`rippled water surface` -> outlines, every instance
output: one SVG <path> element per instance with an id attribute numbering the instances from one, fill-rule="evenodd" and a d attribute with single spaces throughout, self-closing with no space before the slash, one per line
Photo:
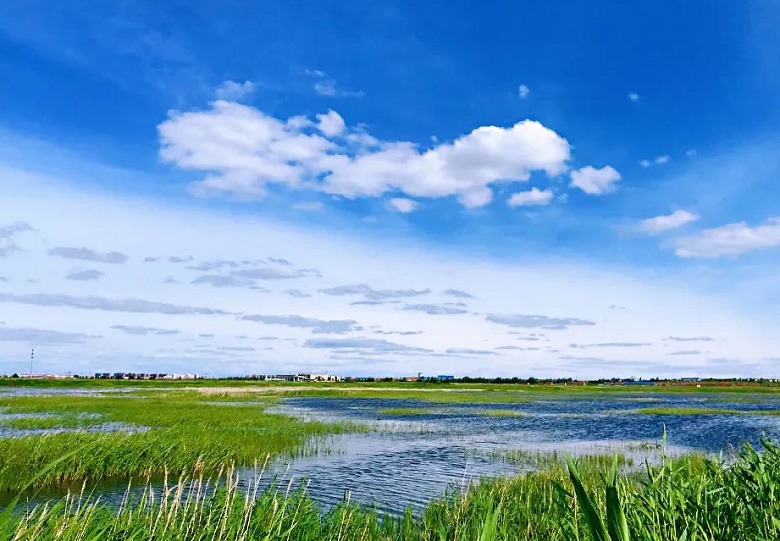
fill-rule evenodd
<path id="1" fill-rule="evenodd" d="M 657 460 L 664 429 L 667 435 L 666 454 L 675 454 L 695 451 L 731 453 L 745 443 L 758 445 L 762 436 L 780 440 L 780 417 L 757 414 L 763 411 L 780 411 L 780 400 L 775 397 L 755 397 L 757 401 L 733 402 L 726 396 L 653 395 L 532 397 L 530 402 L 493 404 L 475 403 L 433 403 L 416 400 L 329 398 L 287 398 L 275 410 L 305 419 L 344 420 L 369 424 L 369 433 L 340 435 L 312 441 L 309 456 L 292 460 L 280 460 L 265 468 L 260 482 L 267 485 L 273 478 L 278 485 L 307 486 L 307 490 L 326 507 L 339 502 L 349 493 L 350 500 L 376 506 L 384 512 L 398 513 L 410 505 L 418 509 L 431 499 L 442 495 L 448 490 L 461 490 L 471 482 L 485 476 L 509 475 L 532 468 L 533 461 L 508 462 L 505 457 L 506 452 L 520 450 L 527 454 L 544 453 L 602 454 L 620 452 L 640 463 L 644 460 Z M 757 415 L 658 415 L 636 414 L 636 409 L 645 407 L 690 408 L 717 408 L 755 411 Z M 127 485 L 121 485 L 103 485 L 99 490 L 107 500 L 119 500 Z M 414 408 L 420 415 L 388 415 L 384 409 Z M 247 468 L 240 473 L 246 481 L 257 480 L 259 473 Z M 520 416 L 492 416 L 491 410 L 512 411 Z"/>
<path id="2" fill-rule="evenodd" d="M 308 479 L 308 491 L 325 504 L 338 503 L 348 490 L 352 500 L 373 504 L 386 511 L 397 512 L 409 504 L 417 507 L 449 490 L 456 490 L 481 477 L 512 474 L 528 468 L 528 464 L 510 464 L 504 458 L 504 451 L 521 449 L 529 453 L 548 452 L 583 454 L 624 453 L 637 461 L 657 459 L 659 444 L 666 428 L 668 455 L 696 450 L 708 452 L 732 452 L 744 443 L 758 444 L 761 437 L 780 438 L 780 417 L 756 415 L 650 415 L 629 413 L 641 407 L 688 407 L 736 409 L 754 411 L 780 409 L 780 402 L 775 398 L 761 398 L 759 402 L 732 403 L 716 397 L 654 395 L 621 397 L 542 398 L 522 404 L 434 404 L 417 400 L 306 398 L 286 399 L 279 411 L 306 418 L 361 421 L 371 424 L 378 432 L 333 437 L 327 443 L 331 453 L 275 464 L 267 474 L 278 475 L 281 482 Z M 388 415 L 380 412 L 389 408 L 411 408 L 433 411 L 420 415 Z M 516 411 L 521 416 L 515 417 L 484 415 L 495 409 Z"/>

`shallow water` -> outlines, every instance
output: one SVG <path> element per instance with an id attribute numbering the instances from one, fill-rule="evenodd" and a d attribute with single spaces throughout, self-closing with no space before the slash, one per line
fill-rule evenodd
<path id="1" fill-rule="evenodd" d="M 448 490 L 459 490 L 481 477 L 513 474 L 531 468 L 531 464 L 510 465 L 503 457 L 505 451 L 518 449 L 530 453 L 610 454 L 620 452 L 638 463 L 658 460 L 664 429 L 667 433 L 666 454 L 673 455 L 695 451 L 731 453 L 745 443 L 757 445 L 763 435 L 776 439 L 780 438 L 780 418 L 754 415 L 651 415 L 625 413 L 641 407 L 684 407 L 735 408 L 733 403 L 703 400 L 717 397 L 654 395 L 610 398 L 588 397 L 543 398 L 534 402 L 515 404 L 442 404 L 410 400 L 386 399 L 312 398 L 286 399 L 278 411 L 309 419 L 346 420 L 370 423 L 378 432 L 333 437 L 329 442 L 331 455 L 301 458 L 276 464 L 267 473 L 279 475 L 281 482 L 308 479 L 308 491 L 326 505 L 338 503 L 349 490 L 351 500 L 375 505 L 383 511 L 400 512 L 408 505 L 418 507 Z M 769 398 L 756 403 L 739 403 L 738 410 L 780 410 L 780 399 Z M 389 415 L 378 412 L 388 408 L 411 408 L 436 411 L 420 415 Z M 495 409 L 517 411 L 521 417 L 496 417 L 483 414 Z"/>
<path id="2" fill-rule="evenodd" d="M 273 478 L 279 486 L 304 484 L 309 492 L 326 507 L 341 502 L 347 492 L 351 500 L 370 505 L 392 514 L 401 512 L 409 505 L 417 509 L 449 490 L 462 490 L 480 477 L 510 475 L 533 468 L 533 460 L 512 464 L 503 458 L 506 451 L 521 450 L 532 455 L 536 453 L 611 454 L 618 451 L 638 463 L 658 460 L 660 451 L 658 445 L 666 429 L 667 439 L 665 452 L 670 455 L 696 451 L 728 454 L 746 443 L 758 445 L 762 436 L 780 440 L 780 417 L 753 415 L 650 415 L 629 413 L 641 407 L 690 407 L 736 409 L 752 411 L 780 410 L 780 398 L 759 397 L 757 402 L 735 403 L 720 395 L 662 395 L 654 394 L 627 397 L 581 396 L 541 397 L 529 403 L 471 404 L 432 403 L 415 400 L 331 398 L 287 398 L 278 406 L 270 409 L 306 419 L 343 420 L 368 424 L 373 430 L 367 433 L 341 435 L 312 440 L 307 456 L 274 462 L 262 474 L 261 485 L 267 485 Z M 95 491 L 109 501 L 118 502 L 127 488 L 126 484 L 113 482 L 96 486 Z M 434 411 L 421 415 L 388 415 L 379 412 L 388 408 L 413 408 Z M 521 417 L 495 417 L 484 414 L 489 410 L 509 410 L 519 413 Z M 240 471 L 245 484 L 257 480 L 260 474 L 251 468 Z M 258 403 L 258 407 L 269 408 L 267 403 Z"/>

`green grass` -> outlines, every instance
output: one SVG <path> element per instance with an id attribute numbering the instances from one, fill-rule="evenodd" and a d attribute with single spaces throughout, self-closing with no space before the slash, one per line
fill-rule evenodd
<path id="1" fill-rule="evenodd" d="M 509 464 L 523 466 L 528 469 L 544 471 L 565 466 L 568 454 L 562 452 L 554 451 L 544 451 L 520 449 L 498 449 L 488 453 L 490 458 L 504 461 Z M 597 453 L 595 454 L 586 454 L 578 458 L 578 462 L 585 465 L 590 470 L 603 469 L 611 465 L 615 457 L 621 467 L 633 467 L 637 464 L 634 459 L 621 453 L 610 454 L 606 453 Z"/>
<path id="2" fill-rule="evenodd" d="M 780 411 L 768 410 L 743 410 L 719 408 L 704 408 L 682 407 L 650 407 L 646 408 L 642 408 L 632 411 L 631 413 L 650 415 L 753 415 L 776 416 L 780 415 Z"/>
<path id="3" fill-rule="evenodd" d="M 493 417 L 503 417 L 514 418 L 521 417 L 524 415 L 520 412 L 515 410 L 503 409 L 491 409 L 487 410 L 478 410 L 474 411 L 479 415 Z"/>
<path id="4" fill-rule="evenodd" d="M 766 541 L 780 539 L 780 449 L 766 441 L 763 453 L 745 447 L 737 461 L 728 466 L 715 459 L 698 456 L 664 460 L 662 464 L 631 475 L 620 474 L 618 460 L 591 462 L 581 460 L 510 478 L 486 479 L 463 494 L 455 490 L 429 503 L 419 514 L 408 511 L 400 516 L 380 516 L 375 510 L 347 502 L 325 511 L 303 491 L 239 489 L 236 478 L 228 475 L 216 492 L 204 488 L 205 482 L 191 483 L 182 478 L 152 498 L 150 491 L 117 507 L 94 499 L 88 503 L 72 498 L 0 514 L 0 538 L 71 541 L 94 540 L 125 540 L 220 541 L 224 540 L 305 541 L 387 540 L 402 541 L 518 541 L 719 541 L 723 540 Z"/>
<path id="5" fill-rule="evenodd" d="M 72 450 L 84 448 L 89 450 L 60 463 L 35 482 L 37 486 L 64 484 L 85 480 L 94 481 L 109 478 L 138 478 L 161 475 L 168 471 L 214 473 L 231 464 L 250 465 L 276 455 L 293 455 L 305 452 L 305 443 L 313 437 L 345 431 L 364 430 L 361 426 L 339 423 L 306 422 L 281 415 L 267 413 L 255 395 L 204 395 L 192 392 L 151 392 L 137 396 L 118 395 L 102 396 L 25 396 L 0 398 L 0 407 L 11 413 L 48 413 L 53 417 L 9 420 L 9 424 L 27 427 L 84 426 L 79 423 L 95 423 L 97 419 L 77 415 L 82 414 L 100 415 L 99 422 L 119 423 L 143 432 L 90 433 L 81 431 L 0 439 L 0 490 L 17 490 L 46 465 Z M 226 401 L 234 402 L 234 406 L 219 405 Z"/>
<path id="6" fill-rule="evenodd" d="M 79 415 L 75 413 L 67 413 L 62 415 L 34 416 L 6 419 L 0 418 L 0 427 L 21 430 L 42 430 L 58 428 L 80 428 L 102 424 L 104 421 L 100 415 L 87 416 Z"/>
<path id="7" fill-rule="evenodd" d="M 713 393 L 729 395 L 754 394 L 780 395 L 780 384 L 773 382 L 713 382 L 703 381 L 696 384 L 677 384 L 650 386 L 630 386 L 590 383 L 586 385 L 571 384 L 479 383 L 405 382 L 393 381 L 361 382 L 297 382 L 259 381 L 228 379 L 177 380 L 158 380 L 68 379 L 48 380 L 0 377 L 0 387 L 71 388 L 107 389 L 111 388 L 138 389 L 164 388 L 173 389 L 237 388 L 253 392 L 288 392 L 297 393 L 331 391 L 337 395 L 344 391 L 360 393 L 364 391 L 381 393 L 384 398 L 388 391 L 435 392 L 445 391 L 506 394 L 510 395 L 573 396 L 583 395 L 628 396 L 639 394 L 709 394 Z"/>
<path id="8" fill-rule="evenodd" d="M 409 407 L 407 408 L 399 407 L 397 408 L 385 408 L 377 410 L 377 414 L 393 416 L 408 416 L 431 415 L 442 412 L 441 410 L 421 408 L 415 408 Z"/>
<path id="9" fill-rule="evenodd" d="M 726 396 L 724 397 L 712 397 L 704 398 L 705 402 L 738 403 L 761 403 L 765 401 L 765 398 L 760 396 Z"/>
<path id="10" fill-rule="evenodd" d="M 412 389 L 408 390 L 384 389 L 359 390 L 341 389 L 286 389 L 278 393 L 283 396 L 308 397 L 373 399 L 400 400 L 419 400 L 424 402 L 453 404 L 466 403 L 531 403 L 534 399 L 522 391 L 510 391 L 498 392 L 485 390 L 463 389 L 444 390 L 436 389 Z"/>

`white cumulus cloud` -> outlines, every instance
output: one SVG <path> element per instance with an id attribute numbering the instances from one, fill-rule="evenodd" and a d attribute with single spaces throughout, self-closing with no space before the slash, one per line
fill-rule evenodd
<path id="1" fill-rule="evenodd" d="M 715 258 L 725 256 L 735 256 L 758 250 L 772 248 L 780 245 L 780 217 L 773 217 L 766 220 L 763 224 L 753 227 L 744 222 L 731 223 L 720 227 L 704 230 L 697 234 L 679 239 L 676 245 L 676 255 L 685 258 Z"/>
<path id="2" fill-rule="evenodd" d="M 513 194 L 508 201 L 508 205 L 515 207 L 519 206 L 546 205 L 550 203 L 554 195 L 551 189 L 540 190 L 534 187 L 530 190 Z"/>
<path id="3" fill-rule="evenodd" d="M 699 219 L 699 216 L 686 210 L 677 210 L 668 215 L 661 215 L 643 220 L 639 224 L 639 228 L 643 231 L 650 234 L 657 234 L 676 229 Z"/>
<path id="4" fill-rule="evenodd" d="M 238 101 L 246 97 L 255 91 L 255 84 L 250 81 L 245 81 L 241 83 L 230 80 L 224 82 L 216 89 L 215 94 L 217 98 L 221 100 Z"/>
<path id="5" fill-rule="evenodd" d="M 591 166 L 587 166 L 571 172 L 571 182 L 569 186 L 578 188 L 587 194 L 592 195 L 598 195 L 608 193 L 615 190 L 614 184 L 621 179 L 620 173 L 611 166 L 606 166 L 599 169 L 596 169 Z"/>
<path id="6" fill-rule="evenodd" d="M 492 183 L 527 181 L 534 171 L 552 177 L 565 173 L 570 155 L 570 145 L 565 139 L 539 122 L 524 120 L 510 127 L 485 126 L 477 128 L 453 141 L 423 151 L 411 142 L 383 142 L 369 135 L 363 126 L 347 127 L 335 111 L 318 116 L 317 131 L 305 118 L 278 119 L 249 106 L 227 101 L 216 101 L 205 111 L 171 112 L 168 119 L 158 126 L 161 143 L 160 158 L 181 168 L 205 172 L 205 177 L 193 186 L 198 193 L 219 192 L 245 196 L 263 196 L 269 184 L 285 185 L 289 188 L 314 190 L 349 198 L 379 197 L 391 192 L 401 192 L 407 196 L 432 198 L 456 196 L 466 208 L 480 207 L 492 201 Z M 601 177 L 615 169 L 609 167 L 595 172 L 597 178 L 590 183 L 610 184 Z"/>
<path id="7" fill-rule="evenodd" d="M 342 117 L 337 112 L 330 110 L 325 114 L 321 114 L 315 115 L 318 121 L 317 126 L 320 131 L 325 135 L 329 137 L 334 137 L 340 135 L 345 129 L 346 125 Z"/>
<path id="8" fill-rule="evenodd" d="M 419 203 L 413 200 L 405 198 L 392 198 L 389 202 L 391 206 L 401 213 L 409 213 L 415 210 L 419 207 Z"/>

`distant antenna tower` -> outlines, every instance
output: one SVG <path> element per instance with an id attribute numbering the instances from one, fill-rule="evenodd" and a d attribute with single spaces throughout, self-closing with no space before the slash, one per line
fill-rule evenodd
<path id="1" fill-rule="evenodd" d="M 29 373 L 31 377 L 33 374 L 33 369 L 34 353 L 34 349 L 35 348 L 31 349 L 30 366 L 30 371 Z"/>

